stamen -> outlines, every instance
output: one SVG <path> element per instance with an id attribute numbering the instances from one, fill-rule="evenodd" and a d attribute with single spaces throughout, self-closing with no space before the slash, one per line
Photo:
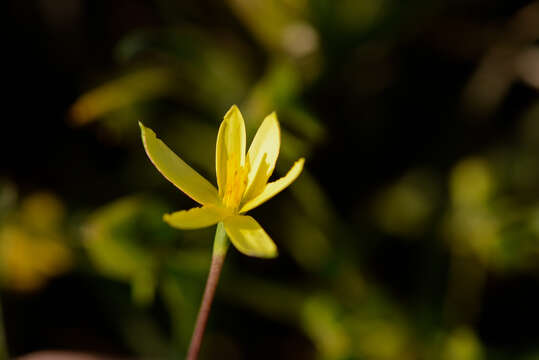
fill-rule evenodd
<path id="1" fill-rule="evenodd" d="M 237 210 L 243 197 L 247 183 L 247 166 L 239 166 L 232 161 L 230 161 L 227 167 L 227 177 L 223 199 L 223 204 L 228 208 L 235 210 Z"/>

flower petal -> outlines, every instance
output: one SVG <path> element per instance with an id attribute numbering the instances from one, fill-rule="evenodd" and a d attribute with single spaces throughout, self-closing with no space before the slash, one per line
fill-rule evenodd
<path id="1" fill-rule="evenodd" d="M 169 214 L 165 214 L 162 219 L 171 226 L 181 229 L 194 229 L 206 227 L 213 225 L 221 221 L 225 218 L 230 215 L 226 210 L 218 207 L 210 206 L 205 206 L 179 211 Z"/>
<path id="2" fill-rule="evenodd" d="M 276 114 L 273 112 L 265 118 L 258 130 L 250 146 L 246 160 L 249 165 L 249 169 L 247 185 L 244 200 L 247 201 L 262 192 L 275 167 L 280 147 L 280 129 Z"/>
<path id="3" fill-rule="evenodd" d="M 276 257 L 278 253 L 276 245 L 260 225 L 252 217 L 248 216 L 237 215 L 237 216 L 228 217 L 223 221 L 227 235 L 228 235 L 233 245 L 242 253 L 249 256 L 268 258 Z"/>
<path id="4" fill-rule="evenodd" d="M 248 201 L 241 207 L 240 212 L 241 213 L 248 211 L 260 205 L 290 185 L 300 174 L 303 168 L 304 162 L 304 158 L 297 160 L 292 167 L 285 176 L 276 181 L 267 184 L 263 191 L 258 195 L 252 199 Z"/>
<path id="5" fill-rule="evenodd" d="M 237 169 L 245 164 L 246 135 L 245 128 L 245 124 L 241 113 L 237 106 L 233 105 L 225 115 L 219 129 L 216 146 L 216 173 L 219 190 L 219 194 L 222 196 L 225 188 L 229 169 Z"/>
<path id="6" fill-rule="evenodd" d="M 191 198 L 199 203 L 204 205 L 211 204 L 220 204 L 217 190 L 214 186 L 177 156 L 170 148 L 159 139 L 153 131 L 139 122 L 144 147 L 148 156 L 157 169 L 161 172 L 163 176 Z"/>

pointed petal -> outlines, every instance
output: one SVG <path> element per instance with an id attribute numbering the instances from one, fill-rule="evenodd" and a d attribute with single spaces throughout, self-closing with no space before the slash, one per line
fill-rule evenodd
<path id="1" fill-rule="evenodd" d="M 227 235 L 228 235 L 233 245 L 241 252 L 245 255 L 266 258 L 276 257 L 278 253 L 276 245 L 263 229 L 252 217 L 248 216 L 237 215 L 237 216 L 228 217 L 223 221 Z"/>
<path id="2" fill-rule="evenodd" d="M 275 167 L 280 147 L 280 129 L 276 114 L 274 112 L 265 118 L 258 130 L 250 146 L 246 160 L 249 165 L 249 171 L 247 184 L 244 201 L 248 201 L 255 196 L 262 192 Z"/>
<path id="3" fill-rule="evenodd" d="M 236 169 L 245 164 L 246 135 L 245 128 L 245 124 L 241 113 L 237 106 L 233 105 L 225 115 L 219 129 L 216 146 L 216 174 L 220 194 L 222 195 L 226 185 L 228 169 Z"/>
<path id="4" fill-rule="evenodd" d="M 163 220 L 173 227 L 181 229 L 194 229 L 206 227 L 213 225 L 221 221 L 230 214 L 224 209 L 212 206 L 204 206 L 187 210 L 179 211 L 170 214 L 166 214 L 163 216 Z"/>
<path id="5" fill-rule="evenodd" d="M 139 122 L 144 147 L 148 156 L 157 169 L 161 172 L 163 176 L 191 198 L 199 203 L 204 205 L 211 204 L 219 204 L 218 192 L 216 188 L 181 159 L 157 137 L 153 131 Z"/>
<path id="6" fill-rule="evenodd" d="M 295 163 L 285 176 L 276 181 L 267 184 L 263 191 L 258 195 L 244 204 L 239 211 L 242 213 L 248 211 L 260 205 L 283 190 L 291 184 L 300 174 L 303 168 L 304 162 L 304 158 L 302 158 L 295 162 Z"/>

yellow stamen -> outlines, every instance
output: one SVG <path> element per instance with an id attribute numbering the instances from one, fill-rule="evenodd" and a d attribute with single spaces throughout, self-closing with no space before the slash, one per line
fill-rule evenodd
<path id="1" fill-rule="evenodd" d="M 228 208 L 236 210 L 238 208 L 244 193 L 247 182 L 247 171 L 245 171 L 245 168 L 239 168 L 234 171 L 230 176 L 227 176 L 227 180 L 225 192 L 223 198 L 223 204 Z"/>
<path id="2" fill-rule="evenodd" d="M 244 194 L 247 184 L 247 177 L 248 171 L 247 166 L 237 166 L 234 161 L 230 161 L 227 167 L 226 183 L 223 196 L 223 203 L 226 207 L 237 211 Z"/>

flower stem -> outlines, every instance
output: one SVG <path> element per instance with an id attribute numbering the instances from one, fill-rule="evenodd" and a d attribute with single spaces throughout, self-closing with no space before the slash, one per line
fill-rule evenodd
<path id="1" fill-rule="evenodd" d="M 191 340 L 186 360 L 196 360 L 199 352 L 207 321 L 218 282 L 221 271 L 229 244 L 223 223 L 218 223 L 215 237 L 211 264 L 202 301 L 197 318 L 194 331 Z"/>

